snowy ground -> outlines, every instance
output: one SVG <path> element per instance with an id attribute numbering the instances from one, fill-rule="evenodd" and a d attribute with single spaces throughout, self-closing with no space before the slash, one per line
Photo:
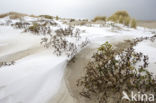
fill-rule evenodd
<path id="1" fill-rule="evenodd" d="M 4 66 L 0 67 L 0 103 L 47 103 L 57 92 L 61 84 L 61 81 L 69 58 L 65 55 L 59 56 L 54 55 L 51 49 L 47 49 L 40 45 L 41 39 L 44 36 L 40 35 L 38 36 L 31 33 L 23 33 L 21 29 L 15 29 L 9 25 L 10 26 L 6 26 L 2 25 L 0 28 L 0 62 L 15 61 L 15 64 L 10 66 Z M 128 39 L 132 39 L 138 37 L 149 37 L 155 34 L 151 33 L 156 30 L 147 29 L 140 27 L 133 29 L 117 24 L 116 25 L 123 29 L 120 30 L 115 29 L 108 23 L 103 27 L 97 24 L 91 26 L 74 26 L 85 32 L 81 33 L 81 39 L 78 43 L 75 39 L 74 44 L 79 43 L 87 38 L 94 49 L 106 41 L 112 42 L 110 43 L 120 42 Z M 136 46 L 136 50 L 144 53 L 149 56 L 150 60 L 149 70 L 156 74 L 156 68 L 155 70 L 156 62 L 156 57 L 154 54 L 156 51 L 156 42 L 144 41 Z M 67 24 L 63 24 L 61 20 L 54 20 L 59 26 L 50 28 L 54 30 L 58 28 L 63 27 L 62 28 L 67 26 Z M 25 17 L 24 20 L 30 22 L 37 20 L 36 18 Z M 5 17 L 7 18 L 0 19 L 0 24 L 5 24 L 9 18 Z M 17 22 L 19 20 L 12 20 L 13 22 Z"/>

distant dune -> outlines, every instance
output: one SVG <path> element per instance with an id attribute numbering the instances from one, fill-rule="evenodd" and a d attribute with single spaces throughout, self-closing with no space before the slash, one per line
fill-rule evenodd
<path id="1" fill-rule="evenodd" d="M 154 28 L 155 30 L 156 26 L 156 21 L 148 21 L 138 20 L 137 23 L 138 26 L 141 26 L 149 28 Z"/>

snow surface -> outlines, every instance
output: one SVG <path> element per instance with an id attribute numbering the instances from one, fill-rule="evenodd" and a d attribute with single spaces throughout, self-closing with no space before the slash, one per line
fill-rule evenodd
<path id="1" fill-rule="evenodd" d="M 134 51 L 141 52 L 145 55 L 148 55 L 149 59 L 149 65 L 147 69 L 151 72 L 154 73 L 155 77 L 156 75 L 156 55 L 155 57 L 156 49 L 156 42 L 152 42 L 149 40 L 145 40 L 147 41 L 144 41 L 140 43 L 134 48 L 136 50 Z"/>
<path id="2" fill-rule="evenodd" d="M 43 48 L 40 43 L 42 36 L 36 36 L 29 33 L 24 33 L 20 30 L 14 29 L 9 26 L 0 26 L 0 63 L 2 60 L 13 59 L 10 57 L 15 55 L 20 56 L 16 60 L 14 65 L 8 66 L 4 66 L 0 68 L 0 103 L 47 103 L 57 92 L 60 86 L 64 71 L 68 62 L 68 58 L 64 55 L 59 57 L 55 55 L 48 49 Z M 82 39 L 88 38 L 91 44 L 96 44 L 100 45 L 106 41 L 113 42 L 119 42 L 124 40 L 131 39 L 138 37 L 152 36 L 153 34 L 151 32 L 152 30 L 139 27 L 135 30 L 119 25 L 124 30 L 117 30 L 117 32 L 111 31 L 111 26 L 107 27 L 101 27 L 98 25 L 93 25 L 92 27 L 82 26 L 77 26 L 75 27 L 86 31 L 81 34 Z M 156 52 L 156 42 L 152 43 L 147 41 L 141 43 L 136 46 L 136 50 L 144 53 L 149 55 L 151 63 L 149 67 L 152 72 L 156 73 L 154 66 L 156 66 L 156 57 L 152 55 Z M 29 17 L 25 17 L 24 20 L 27 21 L 33 21 L 37 20 Z M 61 27 L 66 27 L 67 25 L 55 20 Z M 5 22 L 9 18 L 0 19 L 0 24 Z M 33 52 L 28 50 L 39 47 L 38 51 Z M 28 53 L 24 56 L 19 55 L 19 53 L 24 53 L 26 52 Z M 79 43 L 75 39 L 74 43 Z M 18 22 L 15 19 L 14 22 Z M 56 29 L 56 27 L 53 28 Z"/>

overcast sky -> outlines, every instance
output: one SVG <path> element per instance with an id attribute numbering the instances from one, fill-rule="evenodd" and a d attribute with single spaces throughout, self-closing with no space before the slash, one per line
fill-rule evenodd
<path id="1" fill-rule="evenodd" d="M 4 13 L 8 12 L 13 11 L 30 14 L 36 14 L 34 15 L 44 14 L 48 14 L 56 16 L 57 15 L 62 17 L 75 18 L 92 18 L 95 16 L 109 16 L 113 13 L 118 10 L 127 10 L 131 16 L 137 19 L 144 20 L 156 20 L 156 0 L 0 0 L 0 13 Z"/>

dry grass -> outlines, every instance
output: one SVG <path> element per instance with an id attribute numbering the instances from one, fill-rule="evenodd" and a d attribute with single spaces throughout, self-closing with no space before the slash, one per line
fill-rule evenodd
<path id="1" fill-rule="evenodd" d="M 135 19 L 132 19 L 128 13 L 129 12 L 123 11 L 118 11 L 116 12 L 106 20 L 111 21 L 112 21 L 116 23 L 124 24 L 125 26 L 129 26 L 133 28 L 136 28 L 137 24 Z"/>
<path id="2" fill-rule="evenodd" d="M 123 23 L 125 18 L 130 18 L 129 14 L 125 11 L 118 11 L 116 12 L 110 17 L 107 19 L 110 21 L 116 22 Z"/>
<path id="3" fill-rule="evenodd" d="M 5 18 L 3 17 L 9 16 L 11 20 L 12 19 L 19 18 L 24 16 L 28 16 L 25 14 L 14 12 L 8 12 L 10 13 L 0 14 L 0 18 Z"/>
<path id="4" fill-rule="evenodd" d="M 25 16 L 35 17 L 39 17 L 34 15 L 29 15 L 21 13 L 15 12 L 10 12 L 8 13 L 0 14 L 0 18 L 5 18 L 3 17 L 9 16 L 10 19 L 19 19 Z"/>
<path id="5" fill-rule="evenodd" d="M 28 16 L 35 18 L 36 18 L 40 17 L 32 14 Z"/>
<path id="6" fill-rule="evenodd" d="M 97 16 L 92 20 L 93 22 L 100 21 L 106 21 L 106 17 L 104 16 Z"/>
<path id="7" fill-rule="evenodd" d="M 8 13 L 4 13 L 6 14 L 0 14 L 0 18 L 4 18 L 4 17 L 8 16 Z"/>
<path id="8" fill-rule="evenodd" d="M 9 18 L 12 19 L 19 19 L 25 16 L 29 16 L 26 14 L 25 14 L 14 12 L 9 12 Z"/>
<path id="9" fill-rule="evenodd" d="M 136 28 L 136 21 L 137 20 L 133 19 L 131 21 L 131 28 Z"/>

